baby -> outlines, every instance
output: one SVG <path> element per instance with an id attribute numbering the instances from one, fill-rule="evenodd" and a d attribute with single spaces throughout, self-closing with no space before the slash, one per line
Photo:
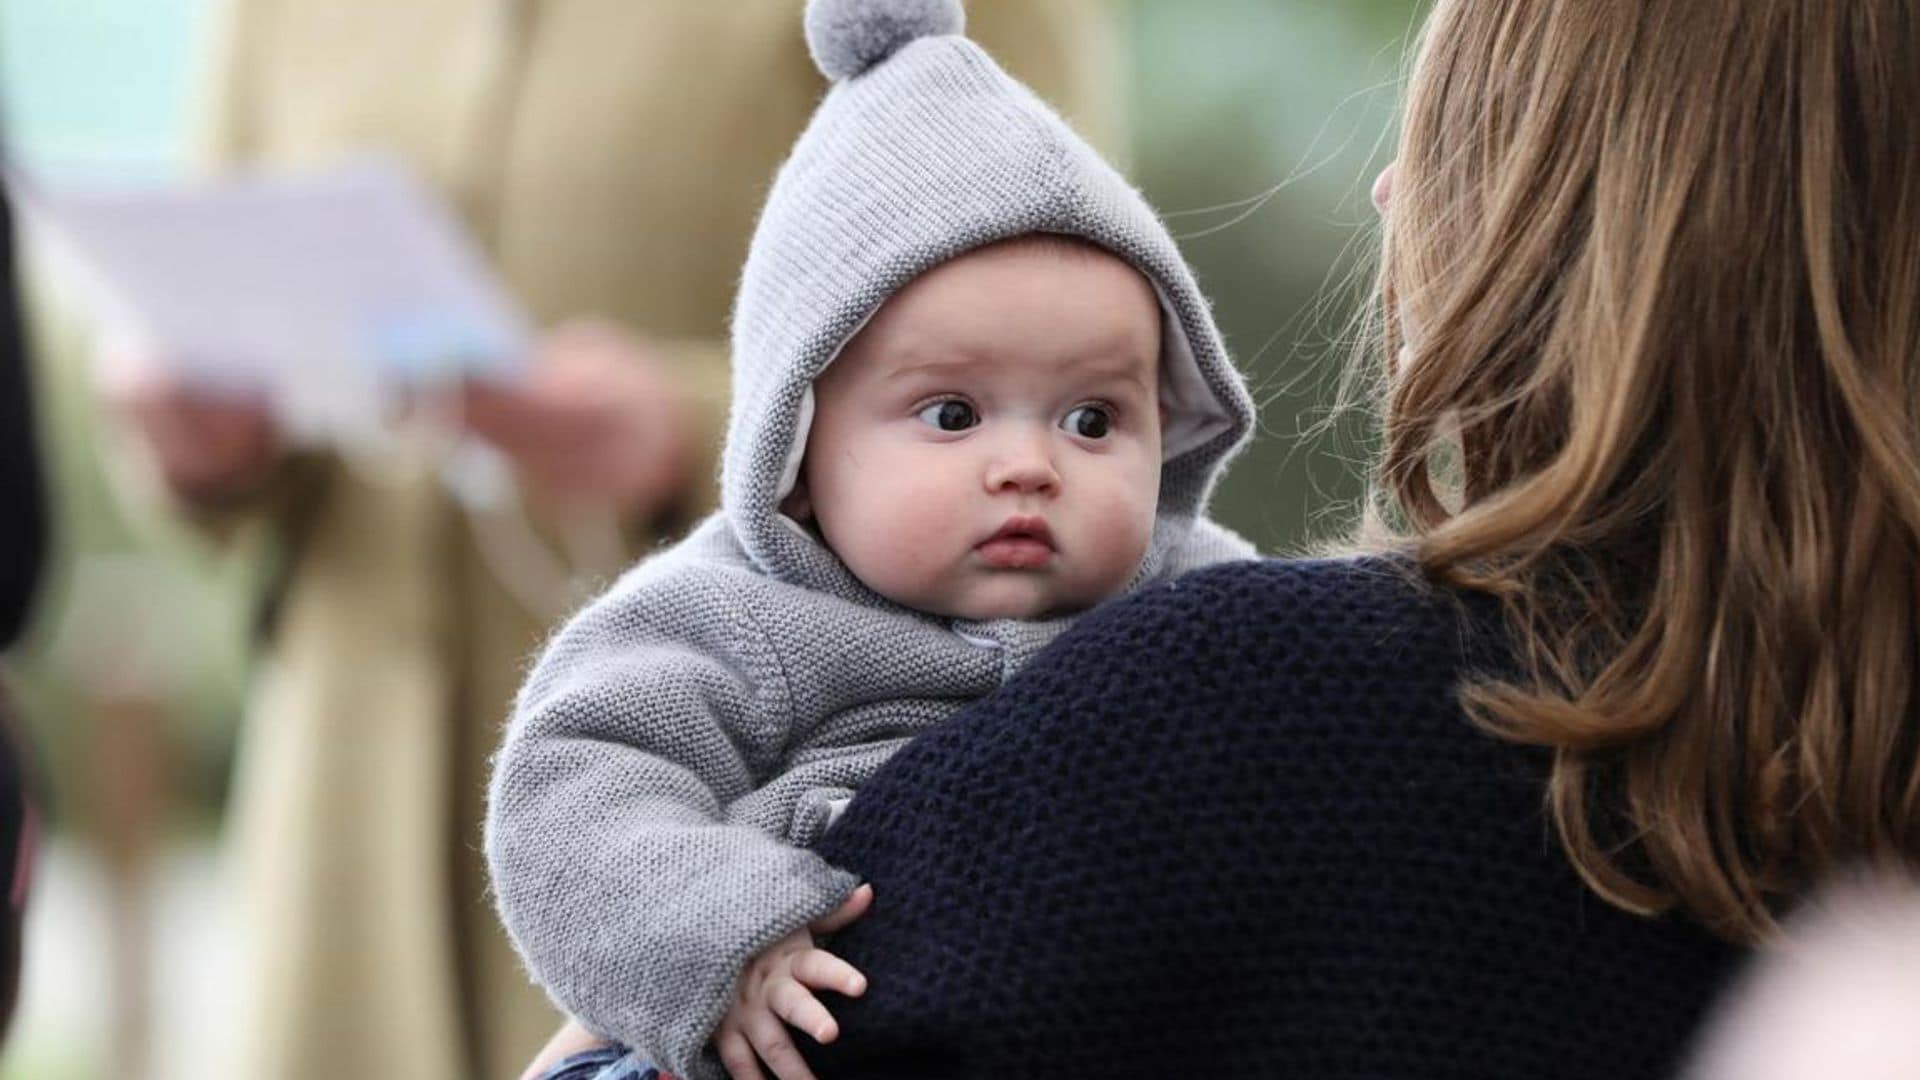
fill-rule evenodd
<path id="1" fill-rule="evenodd" d="M 1252 407 L 1173 241 L 1140 196 L 1044 105 L 965 38 L 957 2 L 814 1 L 807 13 L 809 45 L 834 86 L 776 179 L 748 256 L 734 318 L 735 397 L 722 478 L 722 509 L 676 547 L 642 563 L 558 632 L 523 688 L 493 776 L 487 846 L 500 912 L 532 972 L 566 1011 L 678 1076 L 758 1075 L 756 1057 L 788 1076 L 797 1065 L 787 1025 L 830 1040 L 834 1022 L 813 991 L 862 992 L 862 978 L 811 937 L 859 915 L 871 893 L 809 850 L 857 788 L 903 743 L 992 691 L 1082 611 L 1143 584 L 1253 552 L 1246 543 L 1200 516 L 1218 472 L 1251 429 Z"/>

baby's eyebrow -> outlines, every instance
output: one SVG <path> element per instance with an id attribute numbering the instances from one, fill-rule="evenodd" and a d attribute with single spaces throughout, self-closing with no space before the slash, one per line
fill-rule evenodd
<path id="1" fill-rule="evenodd" d="M 1103 354 L 1097 358 L 1085 359 L 1077 363 L 1077 373 L 1099 381 L 1129 383 L 1144 391 L 1157 379 L 1157 363 L 1151 362 L 1143 364 L 1132 358 L 1117 360 L 1110 354 Z"/>
<path id="2" fill-rule="evenodd" d="M 1143 390 L 1148 388 L 1150 381 L 1147 372 L 1134 365 L 1123 367 L 1101 365 L 1092 367 L 1087 373 L 1091 377 L 1104 382 L 1120 382 L 1129 383 Z"/>
<path id="3" fill-rule="evenodd" d="M 975 369 L 981 366 L 977 359 L 961 356 L 945 356 L 923 359 L 915 359 L 904 361 L 886 371 L 885 377 L 891 380 L 921 375 L 950 375 Z"/>
<path id="4" fill-rule="evenodd" d="M 1144 388 L 1149 383 L 1157 365 L 1153 363 L 1141 364 L 1132 359 L 1116 360 L 1110 354 L 1102 353 L 1098 357 L 1070 360 L 1078 375 L 1106 380 L 1131 382 Z M 903 361 L 885 371 L 886 379 L 901 379 L 918 375 L 949 376 L 991 366 L 991 362 L 974 356 L 947 356 Z"/>

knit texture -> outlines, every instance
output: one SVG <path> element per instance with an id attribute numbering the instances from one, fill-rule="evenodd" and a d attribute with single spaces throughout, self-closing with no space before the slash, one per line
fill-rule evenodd
<path id="1" fill-rule="evenodd" d="M 777 580 L 753 566 L 724 518 L 714 517 L 674 550 L 644 563 L 569 623 L 550 644 L 524 688 L 494 770 L 486 848 L 500 913 L 531 971 L 566 1011 L 682 1078 L 723 1075 L 707 1042 L 747 961 L 777 939 L 836 907 L 858 880 L 805 848 L 823 834 L 833 811 L 908 739 L 941 723 L 964 703 L 991 692 L 1067 625 L 1070 619 L 951 621 Z M 1175 570 L 1247 555 L 1244 541 L 1203 522 L 1167 561 Z"/>
<path id="2" fill-rule="evenodd" d="M 820 852 L 876 886 L 875 908 L 831 945 L 871 978 L 864 999 L 827 1001 L 843 1026 L 836 1045 L 808 1051 L 822 1077 L 1085 1077 L 1264 1076 L 1343 1080 L 1538 1078 L 1633 1080 L 1666 1076 L 1736 953 L 1685 921 L 1629 917 L 1582 888 L 1542 815 L 1547 756 L 1480 735 L 1456 706 L 1462 677 L 1501 664 L 1498 624 L 1489 611 L 1413 586 L 1393 563 L 1358 561 L 1237 563 L 1153 587 L 1089 616 L 1005 688 L 902 751 L 862 789 Z"/>

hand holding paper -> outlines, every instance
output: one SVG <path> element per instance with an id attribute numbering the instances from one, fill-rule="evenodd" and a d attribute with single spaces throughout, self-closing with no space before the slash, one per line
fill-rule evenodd
<path id="1" fill-rule="evenodd" d="M 250 177 L 160 190 L 89 194 L 41 191 L 24 184 L 22 200 L 34 229 L 121 351 L 152 356 L 188 385 L 248 390 L 263 399 L 295 439 L 349 442 L 377 437 L 393 401 L 423 387 L 477 373 L 510 379 L 527 351 L 527 324 L 451 213 L 392 163 L 370 160 L 323 173 Z"/>
<path id="2" fill-rule="evenodd" d="M 285 448 L 278 425 L 264 401 L 243 391 L 223 391 L 196 387 L 168 374 L 157 373 L 113 388 L 110 401 L 143 435 L 163 480 L 176 497 L 196 506 L 215 507 L 237 502 L 257 492 L 270 477 Z"/>
<path id="3" fill-rule="evenodd" d="M 465 384 L 461 408 L 469 429 L 506 454 L 526 478 L 548 492 L 613 504 L 632 517 L 647 518 L 686 488 L 690 453 L 682 394 L 665 367 L 642 342 L 610 323 L 585 320 L 563 325 L 543 337 L 523 377 L 507 383 L 478 377 Z"/>

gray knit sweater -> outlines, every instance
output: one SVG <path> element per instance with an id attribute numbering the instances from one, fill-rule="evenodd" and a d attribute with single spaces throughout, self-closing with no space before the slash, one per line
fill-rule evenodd
<path id="1" fill-rule="evenodd" d="M 500 914 L 533 974 L 563 1009 L 675 1074 L 695 1080 L 724 1075 L 707 1044 L 746 962 L 773 942 L 833 909 L 858 882 L 809 851 L 843 800 L 902 744 L 997 687 L 1068 620 L 959 622 L 907 610 L 870 591 L 810 532 L 781 514 L 810 420 L 813 381 L 886 298 L 931 266 L 1000 238 L 1040 231 L 1084 236 L 1127 260 L 1153 282 L 1163 302 L 1162 398 L 1168 413 L 1157 526 L 1134 586 L 1253 552 L 1248 544 L 1201 517 L 1219 470 L 1252 429 L 1252 405 L 1175 244 L 1141 197 L 1034 96 L 955 31 L 896 40 L 866 69 L 843 71 L 775 183 L 751 250 L 734 319 L 735 402 L 722 482 L 722 511 L 676 547 L 639 565 L 556 634 L 522 690 L 492 777 L 486 847 Z M 861 0 L 843 26 L 890 6 Z"/>
<path id="2" fill-rule="evenodd" d="M 497 767 L 489 843 L 500 907 L 536 976 L 569 1012 L 681 1076 L 718 1075 L 698 1059 L 745 963 L 772 942 L 837 906 L 858 881 L 805 850 L 823 832 L 831 811 L 903 743 L 994 688 L 1070 620 L 955 622 L 861 601 L 832 589 L 776 580 L 750 562 L 724 518 L 715 516 L 678 547 L 636 568 L 560 632 L 528 681 Z M 1247 545 L 1214 526 L 1201 526 L 1168 555 L 1167 571 L 1249 555 Z"/>

